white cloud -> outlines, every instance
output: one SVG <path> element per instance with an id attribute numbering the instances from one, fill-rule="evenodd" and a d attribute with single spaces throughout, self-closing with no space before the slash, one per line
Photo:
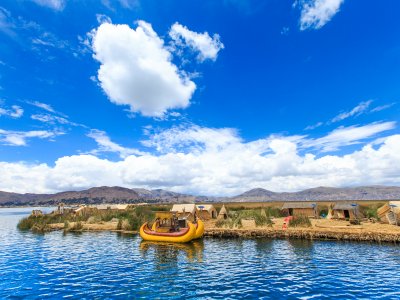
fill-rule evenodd
<path id="1" fill-rule="evenodd" d="M 53 124 L 57 123 L 55 122 L 62 124 L 68 124 L 69 122 L 67 119 L 60 117 L 48 114 L 33 114 L 32 116 L 31 114 L 31 119 L 46 123 Z"/>
<path id="2" fill-rule="evenodd" d="M 371 112 L 378 112 L 389 108 L 395 105 L 397 103 L 391 103 L 389 104 L 378 106 L 372 109 Z"/>
<path id="3" fill-rule="evenodd" d="M 216 129 L 214 128 L 206 128 L 195 125 L 185 126 L 183 125 L 174 127 L 168 130 L 164 130 L 159 132 L 151 133 L 147 131 L 150 136 L 150 139 L 142 141 L 142 144 L 147 147 L 151 147 L 162 153 L 179 152 L 193 152 L 198 153 L 205 150 L 213 152 L 232 144 L 238 144 L 242 140 L 238 137 L 235 129 L 229 128 Z"/>
<path id="4" fill-rule="evenodd" d="M 32 102 L 29 102 L 29 104 L 31 104 L 35 106 L 43 109 L 49 112 L 55 113 L 55 111 L 52 107 L 51 105 L 43 103 L 36 101 Z"/>
<path id="5" fill-rule="evenodd" d="M 144 153 L 136 149 L 123 147 L 111 141 L 109 137 L 107 136 L 106 132 L 94 129 L 92 129 L 87 135 L 88 137 L 93 138 L 96 142 L 98 144 L 99 148 L 91 151 L 89 153 L 93 154 L 97 154 L 103 152 L 107 152 L 118 153 L 121 158 L 125 158 L 129 156 L 130 155 L 140 155 L 144 154 Z"/>
<path id="6" fill-rule="evenodd" d="M 331 121 L 332 123 L 344 120 L 345 119 L 353 116 L 357 116 L 366 112 L 373 101 L 372 100 L 368 100 L 368 101 L 361 102 L 355 107 L 350 111 L 346 112 L 343 112 L 334 117 Z"/>
<path id="7" fill-rule="evenodd" d="M 351 117 L 356 117 L 363 114 L 369 113 L 373 113 L 381 111 L 389 108 L 396 104 L 397 103 L 394 103 L 378 106 L 372 109 L 370 108 L 372 103 L 373 103 L 373 100 L 369 100 L 367 101 L 363 101 L 359 103 L 359 104 L 349 111 L 342 112 L 340 113 L 330 120 L 324 123 L 325 122 L 319 122 L 315 124 L 307 126 L 304 130 L 312 130 L 319 127 L 323 125 L 330 125 L 337 122 L 344 120 Z"/>
<path id="8" fill-rule="evenodd" d="M 163 188 L 181 192 L 210 195 L 233 195 L 255 187 L 261 187 L 277 191 L 292 191 L 317 186 L 339 186 L 377 184 L 387 184 L 400 185 L 400 135 L 393 135 L 381 138 L 365 145 L 361 149 L 345 155 L 322 155 L 318 157 L 309 153 L 304 154 L 306 136 L 294 136 L 284 137 L 274 136 L 245 143 L 238 135 L 236 130 L 228 128 L 217 129 L 190 125 L 185 127 L 181 126 L 158 132 L 151 132 L 152 128 L 148 128 L 148 139 L 142 143 L 146 146 L 157 149 L 157 153 L 146 153 L 124 147 L 113 142 L 104 132 L 93 130 L 90 135 L 99 144 L 99 151 L 116 152 L 124 159 L 116 162 L 90 155 L 77 155 L 58 158 L 53 167 L 44 164 L 34 165 L 23 163 L 0 163 L 3 172 L 0 173 L 0 190 L 23 192 L 51 192 L 105 185 L 116 185 L 128 187 Z M 368 137 L 393 127 L 395 125 L 388 122 L 371 124 L 361 127 L 340 128 L 323 138 L 312 140 L 307 147 L 315 147 L 320 148 L 345 146 L 346 142 L 350 144 L 363 141 Z"/>
<path id="9" fill-rule="evenodd" d="M 285 35 L 285 36 L 289 35 L 290 28 L 288 27 L 284 27 L 282 28 L 280 33 L 282 34 L 280 35 Z"/>
<path id="10" fill-rule="evenodd" d="M 20 106 L 14 105 L 10 108 L 12 109 L 8 109 L 2 108 L 0 106 L 0 117 L 3 116 L 8 116 L 14 118 L 19 118 L 23 115 L 24 111 Z"/>
<path id="11" fill-rule="evenodd" d="M 124 8 L 131 9 L 138 8 L 140 5 L 140 1 L 138 0 L 119 0 L 120 5 Z"/>
<path id="12" fill-rule="evenodd" d="M 52 114 L 33 114 L 32 116 L 31 114 L 31 119 L 39 121 L 47 124 L 54 125 L 59 124 L 64 125 L 79 126 L 85 128 L 89 128 L 85 125 L 76 123 L 71 121 L 66 117 L 62 117 Z"/>
<path id="13" fill-rule="evenodd" d="M 321 122 L 317 122 L 316 124 L 307 126 L 305 129 L 306 130 L 312 130 L 317 128 L 323 125 L 325 123 Z"/>
<path id="14" fill-rule="evenodd" d="M 318 157 L 312 154 L 299 154 L 298 137 L 271 137 L 250 142 L 243 142 L 234 131 L 198 127 L 194 128 L 188 127 L 187 132 L 175 139 L 171 136 L 177 131 L 165 133 L 167 146 L 161 146 L 159 150 L 167 150 L 174 145 L 179 147 L 181 141 L 185 143 L 192 138 L 205 146 L 188 153 L 177 151 L 156 154 L 130 155 L 116 162 L 90 155 L 78 155 L 62 157 L 55 161 L 54 165 L 0 162 L 0 190 L 19 192 L 52 192 L 87 188 L 100 185 L 132 187 L 165 188 L 175 191 L 209 195 L 234 195 L 255 187 L 261 187 L 276 191 L 293 191 L 316 186 L 342 186 L 376 184 L 400 185 L 400 135 L 390 135 L 381 140 L 379 145 L 367 144 L 358 150 L 346 155 L 325 155 Z M 212 141 L 205 133 L 222 138 L 224 142 Z M 150 136 L 150 140 L 162 141 L 159 137 Z M 112 143 L 111 148 L 116 146 Z"/>
<path id="15" fill-rule="evenodd" d="M 171 62 L 172 56 L 164 45 L 164 41 L 159 37 L 150 24 L 139 20 L 136 30 L 126 25 L 116 25 L 104 23 L 90 33 L 94 58 L 100 62 L 100 67 L 98 71 L 98 78 L 101 86 L 111 101 L 119 105 L 128 105 L 132 112 L 141 112 L 144 116 L 160 117 L 169 109 L 189 107 L 191 97 L 197 87 L 183 71 Z"/>
<path id="16" fill-rule="evenodd" d="M 105 23 L 112 23 L 111 18 L 106 15 L 102 14 L 96 14 L 96 18 L 98 23 L 100 24 Z"/>
<path id="17" fill-rule="evenodd" d="M 27 103 L 34 106 L 44 110 L 52 114 L 46 114 L 46 115 L 50 116 L 54 116 L 54 114 L 61 116 L 65 118 L 68 118 L 68 116 L 63 113 L 60 112 L 55 110 L 51 105 L 37 101 L 28 101 L 25 103 Z M 39 114 L 43 116 L 44 114 Z M 37 116 L 39 116 L 38 114 Z M 60 119 L 61 121 L 61 118 Z"/>
<path id="18" fill-rule="evenodd" d="M 0 129 L 0 143 L 11 146 L 26 146 L 27 144 L 27 140 L 30 139 L 34 138 L 45 139 L 50 139 L 59 135 L 65 134 L 63 132 L 59 131 L 33 130 L 35 131 L 11 131 Z"/>
<path id="19" fill-rule="evenodd" d="M 42 60 L 47 61 L 55 58 L 55 55 L 49 55 L 49 48 L 53 48 L 56 50 L 63 51 L 71 54 L 76 57 L 87 52 L 87 49 L 81 45 L 76 45 L 75 43 L 62 39 L 58 36 L 34 21 L 28 20 L 21 16 L 14 16 L 7 10 L 1 7 L 0 8 L 0 32 L 1 32 L 9 36 L 16 43 L 27 51 L 32 51 L 39 56 Z"/>
<path id="20" fill-rule="evenodd" d="M 63 0 L 31 0 L 35 3 L 41 6 L 53 9 L 53 10 L 60 11 L 64 9 L 66 2 Z"/>
<path id="21" fill-rule="evenodd" d="M 220 40 L 220 36 L 218 34 L 214 34 L 212 38 L 208 33 L 209 32 L 199 33 L 190 30 L 185 26 L 178 23 L 174 23 L 170 30 L 169 34 L 176 46 L 186 46 L 190 47 L 194 51 L 199 52 L 197 59 L 202 62 L 208 59 L 215 61 L 217 58 L 218 52 L 224 48 L 224 46 Z"/>
<path id="22" fill-rule="evenodd" d="M 121 7 L 127 9 L 135 9 L 139 7 L 140 7 L 140 1 L 138 0 L 120 0 L 116 1 L 110 0 L 101 0 L 101 2 L 104 6 L 113 11 L 114 11 L 117 9 L 114 7 L 117 1 Z"/>
<path id="23" fill-rule="evenodd" d="M 71 48 L 73 48 L 69 42 L 61 39 L 54 34 L 50 32 L 46 31 L 43 30 L 37 37 L 32 37 L 31 39 L 31 43 L 35 46 L 51 47 L 59 49 L 68 50 Z"/>
<path id="24" fill-rule="evenodd" d="M 367 124 L 369 125 L 360 126 L 340 127 L 334 130 L 327 135 L 323 137 L 315 139 L 305 139 L 302 144 L 306 148 L 310 148 L 312 147 L 320 150 L 323 152 L 335 151 L 344 146 L 352 145 L 361 143 L 363 140 L 374 137 L 378 134 L 395 128 L 397 122 L 376 122 L 378 123 Z"/>
<path id="25" fill-rule="evenodd" d="M 342 4 L 343 4 L 344 0 L 305 0 L 296 2 L 300 4 L 301 8 L 300 27 L 301 30 L 312 29 L 318 29 L 322 27 L 332 19 L 334 15 L 338 13 Z"/>
<path id="26" fill-rule="evenodd" d="M 6 9 L 2 7 L 0 7 L 0 32 L 1 32 L 9 36 L 10 37 L 15 38 L 16 35 L 15 30 L 15 23 L 13 18 L 12 17 L 10 12 Z"/>

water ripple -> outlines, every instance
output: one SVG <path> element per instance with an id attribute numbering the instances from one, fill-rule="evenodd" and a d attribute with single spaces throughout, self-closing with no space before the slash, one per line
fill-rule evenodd
<path id="1" fill-rule="evenodd" d="M 16 225 L 19 219 L 29 213 L 31 209 L 0 209 L 0 299 L 52 299 L 56 298 L 79 299 L 124 299 L 131 298 L 154 299 L 204 299 L 332 299 L 400 299 L 400 276 L 397 270 L 400 262 L 399 246 L 362 243 L 289 240 L 270 240 L 266 239 L 250 240 L 207 239 L 185 245 L 163 244 L 143 242 L 139 237 L 106 232 L 63 235 L 60 231 L 42 235 L 16 231 Z"/>

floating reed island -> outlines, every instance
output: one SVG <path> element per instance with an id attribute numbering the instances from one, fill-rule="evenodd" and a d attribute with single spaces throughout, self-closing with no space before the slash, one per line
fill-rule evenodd
<path id="1" fill-rule="evenodd" d="M 360 201 L 348 202 L 338 201 L 336 202 L 282 202 L 236 203 L 156 205 L 80 205 L 73 207 L 68 207 L 61 203 L 54 211 L 48 214 L 44 214 L 39 210 L 34 210 L 30 216 L 21 220 L 17 227 L 22 230 L 31 230 L 35 232 L 45 232 L 57 230 L 71 231 L 76 232 L 105 230 L 137 233 L 141 225 L 147 221 L 150 225 L 154 220 L 157 211 L 174 212 L 180 220 L 192 221 L 198 218 L 204 222 L 205 230 L 204 237 L 227 238 L 287 238 L 292 239 L 362 241 L 400 243 L 400 201 Z"/>

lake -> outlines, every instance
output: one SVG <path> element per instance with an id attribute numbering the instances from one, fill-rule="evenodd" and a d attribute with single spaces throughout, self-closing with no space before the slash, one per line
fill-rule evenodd
<path id="1" fill-rule="evenodd" d="M 217 239 L 209 238 L 185 245 L 163 244 L 142 242 L 139 236 L 107 232 L 87 232 L 79 234 L 54 232 L 43 235 L 17 231 L 16 227 L 18 220 L 30 213 L 33 208 L 0 208 L 0 299 L 23 299 L 89 299 L 166 298 L 170 299 L 203 298 L 224 299 L 228 298 L 301 299 L 400 299 L 400 247 L 395 245 L 382 245 L 366 243 L 322 241 L 254 239 Z"/>

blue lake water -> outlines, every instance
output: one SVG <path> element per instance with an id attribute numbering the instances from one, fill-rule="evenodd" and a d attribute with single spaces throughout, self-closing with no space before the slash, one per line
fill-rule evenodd
<path id="1" fill-rule="evenodd" d="M 256 239 L 252 240 L 207 239 L 186 245 L 143 243 L 139 236 L 106 232 L 96 233 L 66 234 L 54 232 L 43 235 L 17 231 L 16 226 L 19 219 L 30 213 L 31 209 L 0 209 L 0 299 L 57 299 L 61 298 L 80 299 L 174 298 L 179 299 L 193 298 L 306 299 L 400 299 L 400 246 L 342 242 Z"/>

